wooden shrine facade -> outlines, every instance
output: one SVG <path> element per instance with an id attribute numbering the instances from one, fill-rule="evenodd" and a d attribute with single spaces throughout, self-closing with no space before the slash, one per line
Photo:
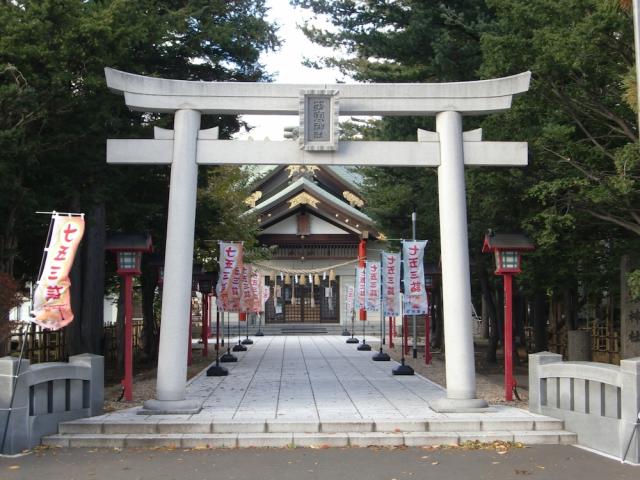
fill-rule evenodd
<path id="1" fill-rule="evenodd" d="M 273 302 L 266 302 L 265 323 L 340 323 L 345 315 L 340 300 L 347 285 L 353 284 L 360 242 L 367 238 L 374 239 L 380 236 L 372 221 L 362 210 L 364 203 L 359 194 L 360 175 L 344 167 L 304 165 L 272 167 L 253 185 L 251 194 L 246 200 L 250 213 L 256 215 L 260 228 L 259 242 L 271 251 L 269 266 L 275 274 L 271 279 Z"/>

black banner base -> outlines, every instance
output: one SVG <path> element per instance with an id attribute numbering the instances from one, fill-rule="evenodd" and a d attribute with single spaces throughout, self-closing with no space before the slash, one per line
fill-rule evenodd
<path id="1" fill-rule="evenodd" d="M 392 374 L 395 375 L 414 375 L 414 372 L 415 373 L 413 368 L 407 365 L 399 365 L 399 366 L 392 370 Z"/>
<path id="2" fill-rule="evenodd" d="M 237 357 L 227 352 L 220 357 L 219 361 L 225 363 L 236 362 L 238 361 Z"/>
<path id="3" fill-rule="evenodd" d="M 218 365 L 214 365 L 207 369 L 206 376 L 211 376 L 215 377 L 222 376 L 227 376 L 229 372 L 228 371 L 227 369 Z"/>
<path id="4" fill-rule="evenodd" d="M 373 355 L 372 358 L 373 361 L 390 361 L 390 356 L 386 353 L 381 350 L 383 349 L 380 349 L 380 351 Z"/>

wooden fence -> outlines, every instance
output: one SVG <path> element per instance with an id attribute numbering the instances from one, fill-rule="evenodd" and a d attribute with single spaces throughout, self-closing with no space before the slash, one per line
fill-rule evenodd
<path id="1" fill-rule="evenodd" d="M 57 362 L 68 361 L 69 353 L 64 330 L 52 331 L 44 329 L 34 324 L 15 324 L 10 337 L 10 355 L 18 356 L 24 340 L 24 358 L 29 360 L 31 364 L 47 362 Z M 118 337 L 120 333 L 117 324 L 104 325 L 103 333 L 102 350 L 101 355 L 104 356 L 105 368 L 107 372 L 118 370 Z M 142 352 L 143 346 L 143 319 L 133 318 L 133 348 L 134 358 Z"/>

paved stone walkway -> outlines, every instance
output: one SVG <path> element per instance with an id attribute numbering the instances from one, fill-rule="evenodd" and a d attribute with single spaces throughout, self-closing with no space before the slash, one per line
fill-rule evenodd
<path id="1" fill-rule="evenodd" d="M 255 422 L 274 420 L 312 422 L 379 420 L 428 420 L 433 419 L 481 417 L 485 419 L 495 417 L 541 417 L 524 410 L 505 406 L 494 406 L 481 414 L 442 414 L 434 412 L 428 406 L 430 401 L 447 395 L 442 387 L 420 376 L 395 376 L 390 373 L 397 362 L 375 362 L 371 360 L 372 352 L 357 351 L 357 345 L 346 344 L 343 336 L 275 336 L 254 338 L 254 345 L 249 345 L 247 352 L 234 352 L 239 362 L 221 364 L 230 371 L 227 377 L 207 377 L 204 371 L 192 380 L 187 387 L 187 398 L 197 398 L 203 402 L 203 410 L 197 415 L 145 416 L 136 414 L 140 407 L 110 413 L 94 418 L 105 423 L 147 419 L 152 422 L 167 420 Z"/>
<path id="2" fill-rule="evenodd" d="M 306 447 L 337 447 L 455 445 L 470 441 L 492 442 L 497 440 L 530 443 L 576 443 L 575 435 L 564 430 L 561 421 L 512 407 L 494 406 L 478 413 L 436 413 L 429 408 L 429 402 L 446 395 L 441 387 L 420 376 L 393 376 L 391 371 L 398 363 L 372 361 L 372 352 L 359 351 L 342 336 L 275 336 L 256 338 L 246 352 L 236 352 L 239 362 L 223 364 L 230 370 L 227 377 L 207 377 L 204 371 L 189 383 L 186 397 L 200 400 L 204 406 L 197 415 L 139 415 L 140 407 L 109 413 L 96 417 L 61 423 L 58 434 L 42 438 L 45 445 L 67 447 L 153 447 L 168 446 L 185 448 Z"/>

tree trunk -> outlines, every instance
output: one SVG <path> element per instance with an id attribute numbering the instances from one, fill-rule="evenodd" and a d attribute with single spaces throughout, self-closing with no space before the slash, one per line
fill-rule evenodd
<path id="1" fill-rule="evenodd" d="M 548 308 L 546 294 L 543 292 L 538 291 L 534 293 L 533 313 L 532 311 L 534 336 L 535 352 L 539 352 L 548 350 L 548 340 L 547 342 L 548 335 L 547 328 Z"/>
<path id="2" fill-rule="evenodd" d="M 444 319 L 442 313 L 442 292 L 441 288 L 435 288 L 433 292 L 433 306 L 432 313 L 433 311 L 432 327 L 433 335 L 431 340 L 431 344 L 434 349 L 443 349 L 443 341 Z"/>
<path id="3" fill-rule="evenodd" d="M 68 354 L 73 355 L 85 353 L 102 354 L 104 294 L 104 256 L 105 234 L 105 212 L 104 205 L 97 205 L 92 208 L 86 218 L 85 232 L 83 240 L 77 253 L 71 272 L 71 282 L 72 308 L 75 316 L 74 321 L 66 327 Z"/>
<path id="4" fill-rule="evenodd" d="M 158 283 L 158 275 L 157 268 L 149 265 L 147 260 L 143 256 L 142 275 L 141 279 L 142 287 L 143 338 L 144 354 L 147 360 L 153 360 L 156 358 L 158 349 L 158 329 L 154 306 L 157 283 Z"/>
<path id="5" fill-rule="evenodd" d="M 86 353 L 103 354 L 104 320 L 105 265 L 106 216 L 104 204 L 100 204 L 93 207 L 87 219 L 87 230 L 85 236 L 85 243 L 83 263 L 84 267 L 83 272 L 84 279 L 83 286 L 83 300 L 81 313 L 82 323 L 82 338 Z"/>
<path id="6" fill-rule="evenodd" d="M 74 315 L 73 321 L 64 328 L 65 341 L 66 347 L 66 354 L 69 356 L 84 353 L 84 348 L 82 334 L 82 323 L 83 285 L 84 281 L 83 272 L 83 255 L 85 248 L 84 238 L 78 248 L 70 273 L 70 277 L 71 285 L 70 289 L 71 301 L 71 308 Z"/>
<path id="7" fill-rule="evenodd" d="M 563 301 L 564 319 L 567 326 L 567 331 L 577 329 L 577 298 L 575 290 L 570 287 L 566 287 L 563 292 Z"/>
<path id="8" fill-rule="evenodd" d="M 498 326 L 496 306 L 492 292 L 489 283 L 486 270 L 480 268 L 478 272 L 481 288 L 484 308 L 485 308 L 488 321 L 489 333 L 488 337 L 489 339 L 488 347 L 486 356 L 486 360 L 491 363 L 497 363 L 497 352 L 499 336 L 498 331 Z"/>
<path id="9" fill-rule="evenodd" d="M 518 353 L 519 347 L 525 346 L 525 332 L 524 323 L 526 315 L 526 300 L 521 293 L 517 292 L 514 284 L 513 313 L 513 359 L 514 365 L 520 365 L 521 361 Z"/>
<path id="10" fill-rule="evenodd" d="M 482 338 L 487 339 L 489 338 L 489 331 L 490 316 L 488 311 L 487 302 L 484 295 L 482 295 L 481 300 L 481 307 L 482 329 L 482 333 L 481 331 Z"/>

